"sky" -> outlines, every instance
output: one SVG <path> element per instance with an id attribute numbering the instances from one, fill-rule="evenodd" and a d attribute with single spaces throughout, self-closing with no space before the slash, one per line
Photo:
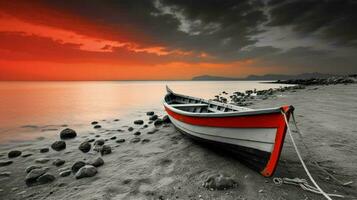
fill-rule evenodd
<path id="1" fill-rule="evenodd" d="M 46 1 L 10 0 L 0 0 L 0 80 L 188 80 L 195 76 L 204 75 L 243 77 L 248 75 L 279 74 L 293 74 L 317 72 L 335 74 L 346 74 L 357 73 L 357 1 L 333 0 L 310 1 L 302 0 L 293 1 L 271 0 L 260 1 L 250 0 L 151 0 L 105 0 L 79 0 L 73 1 L 51 0 Z"/>

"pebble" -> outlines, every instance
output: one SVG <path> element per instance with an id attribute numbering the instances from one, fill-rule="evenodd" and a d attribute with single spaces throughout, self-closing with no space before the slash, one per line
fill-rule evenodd
<path id="1" fill-rule="evenodd" d="M 134 130 L 134 128 L 133 127 L 129 127 L 128 130 L 129 132 L 130 130 L 130 132 Z"/>
<path id="2" fill-rule="evenodd" d="M 149 120 L 154 121 L 158 119 L 158 116 L 156 115 L 154 115 L 150 117 Z"/>
<path id="3" fill-rule="evenodd" d="M 155 115 L 154 114 L 154 112 L 152 111 L 150 111 L 145 114 L 149 116 Z"/>
<path id="4" fill-rule="evenodd" d="M 21 156 L 25 158 L 33 155 L 34 154 L 28 153 Z"/>
<path id="5" fill-rule="evenodd" d="M 44 153 L 49 152 L 49 148 L 42 148 L 41 150 L 40 148 L 40 153 Z"/>
<path id="6" fill-rule="evenodd" d="M 118 137 L 114 136 L 109 139 L 114 140 Z"/>
<path id="7" fill-rule="evenodd" d="M 39 158 L 34 161 L 37 163 L 41 163 L 42 164 L 46 163 L 51 159 L 47 158 Z"/>
<path id="8" fill-rule="evenodd" d="M 105 144 L 105 140 L 103 139 L 99 139 L 95 141 L 94 144 L 95 145 L 97 145 L 101 146 Z"/>
<path id="9" fill-rule="evenodd" d="M 137 137 L 138 138 L 134 138 L 129 141 L 132 143 L 137 143 L 141 141 L 141 139 Z"/>
<path id="10" fill-rule="evenodd" d="M 101 155 L 106 155 L 111 153 L 112 151 L 110 146 L 108 145 L 103 145 L 100 151 Z"/>
<path id="11" fill-rule="evenodd" d="M 25 172 L 28 173 L 34 169 L 38 169 L 42 168 L 42 166 L 38 166 L 34 165 L 36 166 L 30 166 L 25 169 Z"/>
<path id="12" fill-rule="evenodd" d="M 144 123 L 144 121 L 142 120 L 136 120 L 135 119 L 134 124 L 139 125 L 145 124 Z"/>
<path id="13" fill-rule="evenodd" d="M 148 125 L 146 124 L 141 128 L 144 129 L 148 127 Z"/>
<path id="14" fill-rule="evenodd" d="M 91 165 L 95 167 L 98 167 L 104 165 L 104 160 L 100 157 L 98 157 L 88 162 L 87 164 Z"/>
<path id="15" fill-rule="evenodd" d="M 160 131 L 158 129 L 154 128 L 155 129 L 151 129 L 151 130 L 146 133 L 148 134 L 153 134 L 157 132 L 158 131 Z"/>
<path id="16" fill-rule="evenodd" d="M 85 166 L 85 162 L 81 161 L 78 161 L 74 163 L 71 168 L 72 172 L 75 173 L 81 168 L 84 166 Z"/>
<path id="17" fill-rule="evenodd" d="M 116 143 L 121 143 L 125 142 L 125 139 L 120 139 L 116 140 Z"/>
<path id="18" fill-rule="evenodd" d="M 55 162 L 54 160 L 52 164 L 58 167 L 64 164 L 65 162 L 65 160 L 60 159 L 56 159 Z"/>
<path id="19" fill-rule="evenodd" d="M 66 177 L 70 175 L 72 171 L 70 170 L 66 170 L 61 172 L 58 174 L 62 177 Z"/>
<path id="20" fill-rule="evenodd" d="M 17 150 L 12 150 L 14 151 L 10 151 L 8 154 L 8 158 L 14 158 L 19 156 L 23 153 L 21 151 Z"/>
<path id="21" fill-rule="evenodd" d="M 91 138 L 93 139 L 89 139 L 88 142 L 90 142 L 90 143 L 95 141 L 95 139 Z"/>
<path id="22" fill-rule="evenodd" d="M 84 153 L 85 153 L 89 152 L 91 148 L 91 144 L 87 141 L 85 141 L 81 143 L 79 147 L 79 151 L 80 150 Z"/>
<path id="23" fill-rule="evenodd" d="M 96 121 L 91 122 L 92 125 L 95 125 L 99 123 Z"/>
<path id="24" fill-rule="evenodd" d="M 56 179 L 55 178 L 52 174 L 46 173 L 44 174 L 39 177 L 38 176 L 37 182 L 41 183 L 39 184 L 44 184 L 52 182 Z"/>
<path id="25" fill-rule="evenodd" d="M 63 139 L 71 139 L 77 136 L 77 134 L 73 129 L 67 128 L 63 130 L 60 132 L 60 138 Z"/>
<path id="26" fill-rule="evenodd" d="M 99 124 L 96 125 L 92 128 L 97 129 L 101 128 L 101 125 L 97 125 Z"/>
<path id="27" fill-rule="evenodd" d="M 51 148 L 57 151 L 60 151 L 66 148 L 66 144 L 65 141 L 55 141 L 51 146 Z"/>
<path id="28" fill-rule="evenodd" d="M 150 142 L 150 139 L 144 139 L 140 142 L 143 144 Z"/>
<path id="29" fill-rule="evenodd" d="M 97 174 L 97 170 L 94 166 L 90 165 L 86 165 L 79 169 L 79 170 L 75 175 L 76 179 L 79 179 L 87 177 L 92 177 L 96 175 Z"/>
<path id="30" fill-rule="evenodd" d="M 9 160 L 0 160 L 0 167 L 5 166 L 7 166 L 13 163 L 13 161 Z"/>
<path id="31" fill-rule="evenodd" d="M 157 119 L 154 123 L 155 126 L 159 126 L 162 125 L 163 121 L 162 119 Z"/>
<path id="32" fill-rule="evenodd" d="M 138 136 L 142 133 L 138 131 L 133 134 L 136 136 Z"/>

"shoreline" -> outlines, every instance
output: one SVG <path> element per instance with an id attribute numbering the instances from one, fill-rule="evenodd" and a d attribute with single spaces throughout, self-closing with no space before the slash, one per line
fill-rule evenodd
<path id="1" fill-rule="evenodd" d="M 171 124 L 165 124 L 155 127 L 153 123 L 149 124 L 149 116 L 144 113 L 140 113 L 129 119 L 116 121 L 109 119 L 97 122 L 103 127 L 94 129 L 94 125 L 86 124 L 71 126 L 77 133 L 77 137 L 65 141 L 67 145 L 66 149 L 57 152 L 50 147 L 54 141 L 60 140 L 58 132 L 56 138 L 46 137 L 30 141 L 24 141 L 0 145 L 0 161 L 9 160 L 14 162 L 8 165 L 0 167 L 0 199 L 73 199 L 77 198 L 90 199 L 323 199 L 322 195 L 317 195 L 304 191 L 297 187 L 288 185 L 277 186 L 272 182 L 272 178 L 265 178 L 242 164 L 235 158 L 219 151 L 213 151 L 208 147 L 196 142 L 177 132 Z M 302 147 L 301 139 L 294 135 L 296 139 L 310 170 L 320 186 L 327 192 L 342 194 L 348 199 L 355 199 L 357 195 L 355 191 L 356 187 L 357 177 L 353 163 L 357 163 L 357 150 L 354 146 L 357 139 L 354 123 L 357 113 L 353 112 L 353 103 L 357 96 L 357 84 L 349 85 L 309 86 L 305 88 L 276 91 L 271 94 L 265 94 L 258 98 L 252 99 L 251 108 L 263 108 L 267 106 L 279 106 L 283 104 L 293 104 L 296 109 L 296 117 L 299 126 L 305 135 L 303 141 L 309 148 L 309 154 Z M 307 178 L 296 157 L 290 141 L 286 138 L 279 164 L 274 177 Z M 104 161 L 104 165 L 97 168 L 97 174 L 92 177 L 76 179 L 74 174 L 64 177 L 60 176 L 59 169 L 70 167 L 76 162 L 81 160 L 87 162 L 100 156 Z M 32 165 L 38 165 L 49 168 L 47 172 L 56 178 L 51 182 L 28 187 L 24 181 L 27 174 L 24 169 Z M 202 186 L 205 180 L 213 174 L 226 174 L 234 179 L 238 183 L 236 187 L 226 190 L 209 190 Z M 88 153 L 81 152 L 78 148 L 85 140 L 102 139 L 111 147 L 112 153 L 103 155 L 91 149 Z M 340 179 L 355 182 L 348 187 L 339 186 L 314 165 L 313 160 Z M 16 149 L 20 150 L 22 155 L 15 158 L 7 159 L 7 152 Z M 59 167 L 52 164 L 55 159 L 62 159 L 66 162 Z M 165 114 L 163 111 L 155 111 L 159 118 L 163 118 Z M 40 158 L 46 158 L 51 159 L 44 163 L 35 162 Z M 133 124 L 138 119 L 144 120 L 144 124 Z M 140 142 L 133 142 L 133 138 L 140 138 Z M 43 148 L 49 148 L 49 151 L 41 153 Z M 125 139 L 124 142 L 116 143 L 120 139 Z M 140 130 L 140 135 L 133 134 Z M 230 94 L 222 95 L 228 98 Z M 129 131 L 130 126 L 135 130 Z M 57 127 L 61 130 L 66 127 Z M 21 156 L 32 154 L 26 157 Z M 145 123 L 148 127 L 144 128 Z"/>

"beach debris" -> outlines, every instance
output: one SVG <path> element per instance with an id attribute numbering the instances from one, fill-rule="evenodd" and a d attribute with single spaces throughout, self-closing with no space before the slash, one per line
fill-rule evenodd
<path id="1" fill-rule="evenodd" d="M 228 176 L 221 174 L 210 175 L 204 182 L 202 186 L 208 189 L 219 190 L 224 190 L 236 187 L 237 186 L 237 182 L 232 178 Z"/>
<path id="2" fill-rule="evenodd" d="M 150 116 L 154 115 L 154 111 L 150 111 L 145 114 L 149 116 Z"/>
<path id="3" fill-rule="evenodd" d="M 52 182 L 56 179 L 55 178 L 52 174 L 48 173 L 46 173 L 37 178 L 37 182 L 41 184 L 44 184 Z"/>
<path id="4" fill-rule="evenodd" d="M 101 155 L 106 155 L 111 153 L 112 151 L 110 146 L 108 145 L 103 145 L 100 151 Z"/>
<path id="5" fill-rule="evenodd" d="M 130 132 L 134 130 L 134 128 L 133 127 L 129 127 L 128 130 L 129 132 L 130 130 Z"/>
<path id="6" fill-rule="evenodd" d="M 91 147 L 91 143 L 87 142 L 89 141 L 86 141 L 82 142 L 79 146 L 79 150 L 80 150 L 84 153 L 86 153 L 90 151 Z"/>
<path id="7" fill-rule="evenodd" d="M 143 144 L 147 144 L 146 143 L 150 142 L 150 139 L 144 139 L 140 142 Z"/>
<path id="8" fill-rule="evenodd" d="M 76 179 L 78 179 L 87 177 L 91 177 L 95 175 L 96 173 L 97 175 L 97 170 L 94 166 L 90 165 L 86 165 L 79 169 L 79 170 L 75 175 Z"/>
<path id="9" fill-rule="evenodd" d="M 162 119 L 158 118 L 154 123 L 155 126 L 159 126 L 162 125 L 163 121 Z"/>
<path id="10" fill-rule="evenodd" d="M 13 161 L 9 160 L 0 160 L 0 167 L 5 166 L 7 166 L 13 163 Z"/>
<path id="11" fill-rule="evenodd" d="M 81 168 L 84 166 L 85 166 L 85 162 L 81 161 L 78 161 L 74 163 L 71 168 L 72 172 L 75 173 Z"/>
<path id="12" fill-rule="evenodd" d="M 136 136 L 142 135 L 141 134 L 141 132 L 138 131 L 133 134 Z"/>
<path id="13" fill-rule="evenodd" d="M 73 129 L 67 128 L 65 129 L 63 129 L 60 133 L 60 138 L 63 139 L 71 139 L 77 136 L 77 134 Z"/>
<path id="14" fill-rule="evenodd" d="M 102 127 L 102 126 L 98 124 L 93 127 L 94 129 L 98 129 Z"/>
<path id="15" fill-rule="evenodd" d="M 171 121 L 169 117 L 167 116 L 169 115 L 165 115 L 162 120 L 163 120 L 164 123 L 171 123 Z"/>
<path id="16" fill-rule="evenodd" d="M 47 158 L 39 158 L 34 161 L 37 163 L 43 164 L 46 163 L 51 159 Z"/>
<path id="17" fill-rule="evenodd" d="M 3 171 L 5 172 L 0 172 L 0 177 L 9 177 L 11 174 L 11 172 L 7 171 Z"/>
<path id="18" fill-rule="evenodd" d="M 47 148 L 44 148 L 40 149 L 40 153 L 44 153 L 49 152 L 49 148 L 45 147 Z"/>
<path id="19" fill-rule="evenodd" d="M 25 169 L 26 174 L 27 173 L 28 173 L 34 169 L 39 169 L 43 167 L 41 166 L 33 165 L 28 167 Z"/>
<path id="20" fill-rule="evenodd" d="M 150 120 L 154 121 L 158 119 L 158 115 L 154 115 L 150 117 L 149 120 Z"/>
<path id="21" fill-rule="evenodd" d="M 62 177 L 66 177 L 70 175 L 72 171 L 70 170 L 66 170 L 61 172 L 58 174 Z"/>
<path id="22" fill-rule="evenodd" d="M 13 150 L 9 152 L 8 153 L 8 158 L 14 158 L 19 156 L 23 153 L 21 151 L 17 150 Z"/>
<path id="23" fill-rule="evenodd" d="M 65 162 L 65 160 L 61 159 L 56 159 L 55 162 L 54 160 L 52 164 L 58 167 L 63 165 Z"/>
<path id="24" fill-rule="evenodd" d="M 138 137 L 132 139 L 131 138 L 130 143 L 137 143 L 141 141 L 142 140 Z"/>
<path id="25" fill-rule="evenodd" d="M 94 144 L 95 145 L 99 145 L 100 146 L 104 145 L 105 141 L 104 139 L 99 139 L 95 141 Z"/>
<path id="26" fill-rule="evenodd" d="M 100 157 L 98 157 L 88 162 L 87 164 L 91 165 L 95 167 L 99 167 L 103 165 L 104 165 L 104 160 Z"/>
<path id="27" fill-rule="evenodd" d="M 57 151 L 60 151 L 66 148 L 66 144 L 65 141 L 55 141 L 51 146 L 51 148 Z"/>
<path id="28" fill-rule="evenodd" d="M 135 119 L 134 124 L 139 125 L 145 124 L 144 123 L 144 121 L 142 120 L 136 120 Z"/>
<path id="29" fill-rule="evenodd" d="M 116 143 L 123 143 L 127 140 L 123 139 L 120 139 L 116 140 Z"/>
<path id="30" fill-rule="evenodd" d="M 91 125 L 95 125 L 99 123 L 97 121 L 93 121 L 92 123 L 91 121 Z"/>

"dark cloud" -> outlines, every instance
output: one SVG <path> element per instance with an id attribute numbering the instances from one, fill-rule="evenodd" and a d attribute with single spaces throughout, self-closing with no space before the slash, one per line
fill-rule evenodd
<path id="1" fill-rule="evenodd" d="M 325 0 L 321 1 L 301 0 L 296 1 L 274 1 L 269 4 L 272 8 L 270 12 L 271 18 L 270 26 L 292 26 L 294 31 L 295 31 L 303 36 L 307 36 L 313 34 L 340 45 L 357 45 L 357 26 L 355 25 L 357 20 L 357 2 L 352 0 Z"/>

